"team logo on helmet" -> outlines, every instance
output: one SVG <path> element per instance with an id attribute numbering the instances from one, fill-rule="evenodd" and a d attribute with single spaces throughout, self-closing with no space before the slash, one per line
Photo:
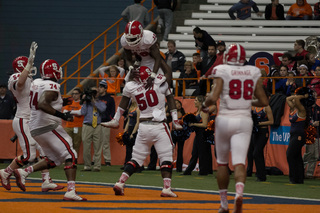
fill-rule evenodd
<path id="1" fill-rule="evenodd" d="M 134 21 L 129 22 L 126 26 L 124 35 L 129 46 L 135 46 L 139 44 L 142 38 L 143 34 L 143 29 L 142 24 L 138 21 L 132 20 Z"/>
<path id="2" fill-rule="evenodd" d="M 137 70 L 139 73 L 139 75 L 134 79 L 140 83 L 145 84 L 147 83 L 147 80 L 150 76 L 152 71 L 151 70 L 151 69 L 145 66 L 140 66 L 142 67 L 137 68 Z"/>
<path id="3" fill-rule="evenodd" d="M 40 73 L 42 78 L 45 79 L 54 79 L 57 81 L 62 78 L 62 69 L 56 61 L 51 59 L 47 59 L 41 64 L 40 69 Z"/>
<path id="4" fill-rule="evenodd" d="M 24 69 L 26 66 L 28 62 L 28 58 L 25 56 L 20 56 L 16 58 L 15 58 L 12 64 L 14 72 L 15 73 L 21 73 Z"/>

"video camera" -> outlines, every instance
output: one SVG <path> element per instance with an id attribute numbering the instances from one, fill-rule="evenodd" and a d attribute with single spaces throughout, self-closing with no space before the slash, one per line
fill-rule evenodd
<path id="1" fill-rule="evenodd" d="M 94 99 L 97 93 L 97 90 L 88 89 L 84 91 L 84 96 L 85 94 L 84 98 L 81 98 L 80 104 L 82 105 L 84 102 L 89 103 L 91 103 L 91 100 Z"/>

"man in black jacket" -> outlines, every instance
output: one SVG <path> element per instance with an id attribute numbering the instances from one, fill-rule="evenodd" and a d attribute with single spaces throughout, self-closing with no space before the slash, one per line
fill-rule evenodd
<path id="1" fill-rule="evenodd" d="M 176 45 L 175 41 L 171 40 L 169 40 L 167 44 L 168 50 L 165 54 L 166 58 L 165 60 L 169 67 L 171 67 L 173 73 L 174 72 L 178 72 L 183 73 L 184 71 L 185 55 L 181 52 L 177 50 L 176 49 Z"/>
<path id="2" fill-rule="evenodd" d="M 206 31 L 202 30 L 198 27 L 197 27 L 193 29 L 193 32 L 195 40 L 195 44 L 196 48 L 200 50 L 200 54 L 201 58 L 204 58 L 208 53 L 208 47 L 211 46 L 216 46 L 216 42 L 215 41 Z"/>

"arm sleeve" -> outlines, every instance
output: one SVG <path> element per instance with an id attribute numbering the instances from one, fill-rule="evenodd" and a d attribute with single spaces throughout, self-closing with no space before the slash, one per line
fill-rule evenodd
<path id="1" fill-rule="evenodd" d="M 236 13 L 235 5 L 231 7 L 228 11 L 228 13 L 231 19 L 235 20 L 236 18 L 234 14 L 235 11 Z"/>
<path id="2" fill-rule="evenodd" d="M 109 66 L 106 66 L 99 68 L 99 77 L 100 77 L 104 78 L 105 74 L 105 72 L 108 68 L 109 70 Z"/>
<path id="3" fill-rule="evenodd" d="M 271 16 L 271 9 L 270 5 L 266 5 L 265 10 L 265 18 L 266 20 L 270 20 Z"/>
<path id="4" fill-rule="evenodd" d="M 252 8 L 257 14 L 259 11 L 259 9 L 256 3 L 254 1 L 252 7 Z"/>
<path id="5" fill-rule="evenodd" d="M 178 61 L 179 65 L 178 64 L 178 68 L 181 72 L 185 72 L 184 71 L 185 57 L 183 53 L 180 53 Z"/>
<path id="6" fill-rule="evenodd" d="M 106 104 L 103 102 L 99 100 L 99 102 L 98 100 L 95 104 L 97 108 L 97 110 L 101 113 L 103 113 L 106 109 Z"/>
<path id="7" fill-rule="evenodd" d="M 124 10 L 123 11 L 121 14 L 122 17 L 125 22 L 129 22 L 128 15 L 128 10 L 129 12 L 128 8 L 128 7 Z"/>
<path id="8" fill-rule="evenodd" d="M 319 16 L 319 5 L 320 3 L 316 3 L 314 6 L 314 14 L 315 16 Z"/>

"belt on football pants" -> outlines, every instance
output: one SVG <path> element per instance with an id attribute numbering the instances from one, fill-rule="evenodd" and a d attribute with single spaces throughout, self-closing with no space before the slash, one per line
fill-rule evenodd
<path id="1" fill-rule="evenodd" d="M 146 120 L 144 121 L 140 121 L 140 123 L 145 124 L 153 125 L 157 125 L 164 122 L 165 121 L 154 121 Z"/>

